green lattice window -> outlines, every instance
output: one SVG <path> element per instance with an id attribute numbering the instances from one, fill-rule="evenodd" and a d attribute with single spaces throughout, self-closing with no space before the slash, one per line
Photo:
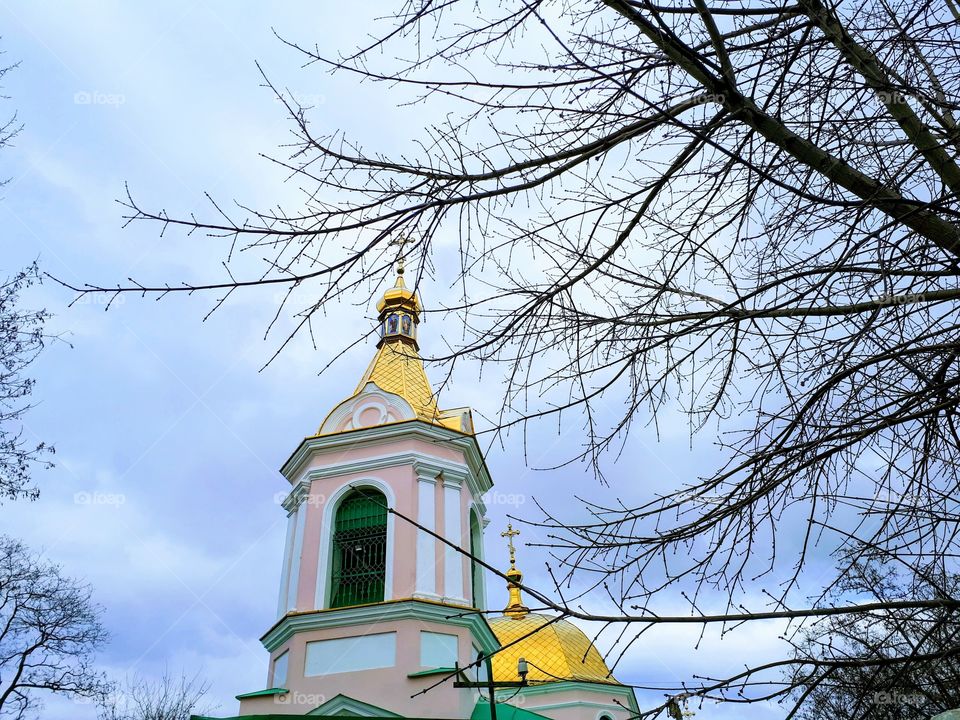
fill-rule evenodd
<path id="1" fill-rule="evenodd" d="M 352 491 L 338 506 L 334 525 L 331 582 L 331 607 L 341 607 L 383 601 L 385 584 L 387 519 L 386 500 L 383 493 L 370 489 Z"/>

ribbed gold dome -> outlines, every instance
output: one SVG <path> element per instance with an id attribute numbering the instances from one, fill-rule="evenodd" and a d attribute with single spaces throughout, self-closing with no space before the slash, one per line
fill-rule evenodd
<path id="1" fill-rule="evenodd" d="M 532 683 L 555 682 L 566 680 L 611 684 L 620 684 L 611 674 L 603 658 L 582 630 L 568 620 L 557 620 L 551 623 L 551 618 L 541 614 L 527 613 L 519 617 L 506 615 L 488 620 L 490 626 L 502 646 L 510 645 L 492 657 L 492 670 L 495 681 L 517 681 L 517 661 L 522 657 L 530 663 L 527 679 Z M 508 644 L 530 635 L 512 645 Z"/>
<path id="2" fill-rule="evenodd" d="M 379 313 L 390 307 L 396 307 L 405 309 L 410 312 L 419 314 L 420 308 L 419 300 L 414 292 L 406 287 L 403 278 L 402 271 L 397 276 L 395 285 L 387 290 L 377 304 L 377 309 Z"/>
<path id="3" fill-rule="evenodd" d="M 370 382 L 381 390 L 399 396 L 409 404 L 417 419 L 463 433 L 474 433 L 471 413 L 468 408 L 440 410 L 419 353 L 416 337 L 421 307 L 417 294 L 405 286 L 402 267 L 398 267 L 395 285 L 387 290 L 377 304 L 380 324 L 380 338 L 375 355 L 351 397 L 361 394 Z M 331 416 L 337 412 L 349 398 L 329 412 L 317 434 L 342 432 L 343 428 L 323 430 Z"/>
<path id="4" fill-rule="evenodd" d="M 419 419 L 429 422 L 437 422 L 438 412 L 436 398 L 428 379 L 421 359 L 416 349 L 409 344 L 398 339 L 394 339 L 381 345 L 355 390 L 355 394 L 361 392 L 368 382 L 373 382 L 382 390 L 400 396 L 410 404 Z"/>

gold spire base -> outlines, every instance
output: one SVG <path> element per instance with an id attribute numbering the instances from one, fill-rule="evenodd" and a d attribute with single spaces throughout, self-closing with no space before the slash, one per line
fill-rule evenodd
<path id="1" fill-rule="evenodd" d="M 507 585 L 509 594 L 508 604 L 503 611 L 504 615 L 514 618 L 522 618 L 529 613 L 529 609 L 522 603 L 521 589 L 518 584 L 522 581 L 522 573 L 513 565 L 506 574 L 508 581 Z"/>

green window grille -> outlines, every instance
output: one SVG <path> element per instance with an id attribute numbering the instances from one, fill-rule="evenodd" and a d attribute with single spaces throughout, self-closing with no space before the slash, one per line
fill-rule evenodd
<path id="1" fill-rule="evenodd" d="M 334 525 L 333 548 L 331 607 L 341 607 L 383 601 L 385 584 L 387 519 L 386 500 L 383 494 L 374 490 L 365 489 L 351 492 L 341 503 L 337 511 Z"/>

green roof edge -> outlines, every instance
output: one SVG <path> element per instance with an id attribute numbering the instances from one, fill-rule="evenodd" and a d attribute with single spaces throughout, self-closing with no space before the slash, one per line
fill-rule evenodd
<path id="1" fill-rule="evenodd" d="M 444 667 L 440 668 L 436 668 L 428 669 L 408 674 L 407 678 L 413 678 L 443 674 L 447 674 L 451 675 L 457 672 L 456 668 L 450 667 Z"/>
<path id="2" fill-rule="evenodd" d="M 285 688 L 270 688 L 262 690 L 255 691 L 242 694 L 235 696 L 237 700 L 265 696 L 281 695 L 289 692 L 289 690 Z"/>

